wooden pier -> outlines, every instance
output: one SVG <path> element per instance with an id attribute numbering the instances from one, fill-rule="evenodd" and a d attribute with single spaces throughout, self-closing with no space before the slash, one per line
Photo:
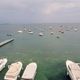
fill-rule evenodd
<path id="1" fill-rule="evenodd" d="M 4 41 L 0 43 L 0 47 L 8 43 L 13 41 L 15 39 L 13 38 L 11 39 L 9 39 Z"/>

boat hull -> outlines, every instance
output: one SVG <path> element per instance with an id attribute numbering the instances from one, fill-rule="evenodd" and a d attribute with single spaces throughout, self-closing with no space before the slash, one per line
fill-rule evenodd
<path id="1" fill-rule="evenodd" d="M 37 68 L 37 64 L 35 63 L 31 63 L 29 64 L 28 64 L 22 76 L 22 80 L 34 80 L 36 73 Z"/>
<path id="2" fill-rule="evenodd" d="M 9 69 L 6 74 L 4 78 L 4 80 L 17 80 L 18 77 L 22 68 L 22 63 L 20 62 L 15 62 L 17 63 L 12 63 L 9 68 Z M 15 65 L 19 65 L 20 66 L 15 66 Z M 12 69 L 12 67 L 13 67 L 13 68 Z M 15 69 L 16 68 L 18 69 Z"/>
<path id="3" fill-rule="evenodd" d="M 2 61 L 4 63 L 0 63 L 0 71 L 2 71 L 4 69 L 7 62 L 8 61 L 7 58 L 6 58 L 2 59 Z"/>
<path id="4" fill-rule="evenodd" d="M 75 63 L 75 62 L 68 60 L 66 61 L 67 73 L 71 79 L 71 80 L 80 80 L 80 79 L 77 79 L 77 76 L 79 78 L 80 77 L 80 75 L 77 74 L 78 73 L 77 71 L 78 71 L 78 69 L 80 70 L 80 67 L 79 66 L 78 63 Z M 77 68 L 79 68 L 77 69 Z M 76 71 L 77 70 L 77 71 Z"/>

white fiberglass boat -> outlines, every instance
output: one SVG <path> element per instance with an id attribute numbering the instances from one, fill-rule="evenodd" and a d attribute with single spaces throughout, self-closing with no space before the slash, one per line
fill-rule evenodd
<path id="1" fill-rule="evenodd" d="M 76 28 L 74 28 L 74 31 L 78 31 L 78 29 Z"/>
<path id="2" fill-rule="evenodd" d="M 36 73 L 37 68 L 37 64 L 33 62 L 33 63 L 28 64 L 22 76 L 22 80 L 34 80 Z"/>
<path id="3" fill-rule="evenodd" d="M 4 78 L 4 80 L 17 80 L 17 79 L 22 68 L 22 63 L 20 62 L 14 62 L 16 63 L 12 63 L 9 67 L 9 69 L 6 74 Z"/>
<path id="4" fill-rule="evenodd" d="M 66 62 L 67 72 L 71 79 L 72 80 L 80 80 L 80 63 L 76 63 L 72 61 L 68 60 Z"/>
<path id="5" fill-rule="evenodd" d="M 52 35 L 55 33 L 53 32 L 49 33 Z"/>
<path id="6" fill-rule="evenodd" d="M 41 31 L 39 34 L 39 36 L 43 36 L 44 35 Z"/>
<path id="7" fill-rule="evenodd" d="M 4 59 L 0 59 L 0 71 L 4 68 L 8 60 L 6 59 L 8 58 L 2 58 Z"/>
<path id="8" fill-rule="evenodd" d="M 29 32 L 27 33 L 33 34 L 32 30 L 31 32 Z"/>
<path id="9" fill-rule="evenodd" d="M 24 31 L 20 30 L 16 32 L 22 33 Z"/>

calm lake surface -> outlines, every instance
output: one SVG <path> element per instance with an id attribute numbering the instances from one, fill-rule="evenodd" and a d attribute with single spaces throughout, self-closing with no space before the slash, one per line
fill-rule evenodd
<path id="1" fill-rule="evenodd" d="M 23 70 L 22 70 L 20 75 L 22 76 L 22 74 L 27 64 L 29 64 L 31 62 L 36 62 L 38 66 L 37 74 L 35 78 L 35 80 L 70 80 L 66 75 L 67 71 L 66 70 L 65 61 L 68 59 L 72 60 L 76 62 L 80 62 L 80 24 L 31 24 L 23 25 L 5 24 L 1 24 L 0 27 L 0 42 L 1 42 L 7 39 L 14 38 L 16 39 L 12 42 L 1 47 L 0 48 L 0 56 L 1 58 L 6 57 L 8 58 L 8 62 L 6 66 L 0 73 L 0 80 L 4 80 L 4 76 L 8 69 L 8 65 L 9 65 L 14 62 L 19 61 L 21 61 L 23 64 Z M 28 31 L 29 29 L 33 31 L 33 34 L 28 33 Z M 42 36 L 39 36 L 40 31 L 41 32 L 45 35 Z M 21 30 L 23 31 L 23 33 L 19 33 L 16 31 Z M 65 33 L 60 33 L 59 30 L 65 31 L 63 32 Z M 12 36 L 7 36 L 7 34 L 12 34 Z M 26 31 L 24 31 L 24 26 L 26 29 Z M 51 35 L 51 32 L 53 32 L 53 35 Z M 20 80 L 20 79 L 21 78 L 17 79 Z M 58 35 L 58 39 L 57 37 Z M 64 26 L 61 26 L 62 25 Z"/>

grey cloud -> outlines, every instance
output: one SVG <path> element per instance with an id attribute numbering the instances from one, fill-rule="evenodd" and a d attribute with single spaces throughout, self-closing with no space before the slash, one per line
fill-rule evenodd
<path id="1" fill-rule="evenodd" d="M 0 0 L 0 22 L 5 22 L 18 23 L 22 23 L 20 22 L 24 23 L 39 22 L 56 22 L 54 21 L 59 22 L 68 22 L 69 20 L 68 16 L 69 18 L 70 16 L 70 22 L 71 20 L 74 21 L 78 20 L 79 21 L 80 6 L 75 7 L 71 8 L 62 8 L 64 5 L 62 4 L 66 4 L 66 5 L 72 3 L 76 4 L 79 3 L 80 3 L 80 0 Z M 48 15 L 45 14 L 45 12 L 47 9 L 48 8 L 50 14 Z M 54 5 L 54 3 L 58 3 L 60 5 Z M 71 6 L 70 4 L 69 6 L 65 6 L 67 7 Z M 52 3 L 52 7 L 51 5 Z M 50 10 L 49 8 L 50 6 Z M 57 8 L 57 12 L 56 10 Z M 74 18 L 75 16 L 75 20 Z"/>

